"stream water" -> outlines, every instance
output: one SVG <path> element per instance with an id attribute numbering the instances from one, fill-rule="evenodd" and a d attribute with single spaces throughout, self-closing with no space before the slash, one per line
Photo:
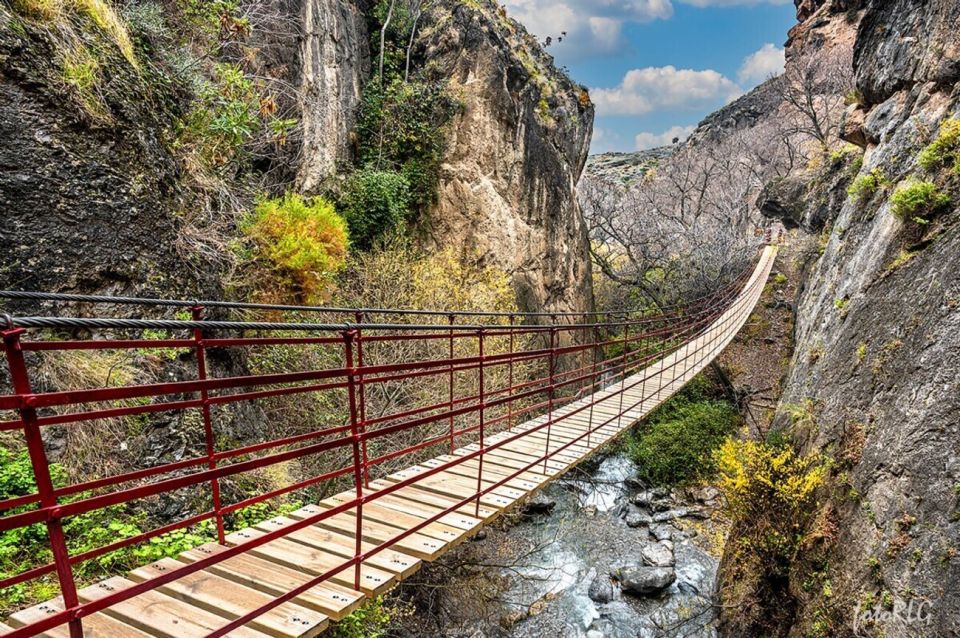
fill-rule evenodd
<path id="1" fill-rule="evenodd" d="M 712 597 L 718 561 L 701 547 L 710 523 L 680 516 L 671 522 L 628 527 L 625 514 L 642 511 L 629 502 L 633 491 L 623 482 L 637 470 L 627 458 L 615 454 L 548 487 L 538 501 L 556 503 L 550 512 L 525 516 L 516 524 L 479 542 L 486 566 L 474 576 L 490 584 L 495 607 L 471 618 L 471 604 L 453 605 L 457 616 L 444 634 L 474 638 L 623 638 L 684 636 L 705 638 L 715 636 Z M 644 564 L 643 551 L 654 544 L 674 550 L 676 580 L 660 594 L 640 597 L 624 593 L 608 574 L 618 566 Z M 686 507 L 687 503 L 673 501 L 675 508 Z"/>

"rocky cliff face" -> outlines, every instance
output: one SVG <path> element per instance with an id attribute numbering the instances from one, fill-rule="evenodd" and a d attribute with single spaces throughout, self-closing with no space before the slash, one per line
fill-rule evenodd
<path id="1" fill-rule="evenodd" d="M 137 47 L 146 71 L 131 69 L 103 34 L 87 28 L 85 37 L 104 40 L 97 49 L 114 52 L 98 62 L 105 80 L 95 86 L 104 111 L 100 117 L 85 116 L 62 77 L 62 53 L 55 53 L 43 20 L 27 19 L 0 7 L 0 127 L 0 200 L 7 211 L 0 226 L 0 236 L 10 249 L 0 277 L 2 287 L 24 289 L 220 296 L 232 226 L 258 190 L 323 192 L 327 180 L 352 161 L 355 118 L 371 63 L 368 21 L 373 4 L 365 0 L 268 0 L 250 14 L 252 28 L 230 43 L 225 61 L 243 60 L 249 71 L 269 82 L 282 110 L 299 123 L 288 145 L 256 159 L 245 175 L 227 175 L 212 197 L 218 236 L 204 245 L 204 256 L 191 266 L 181 244 L 185 219 L 199 204 L 188 193 L 193 170 L 174 151 L 178 119 L 189 109 L 183 80 L 169 73 L 180 61 L 151 59 L 150 35 Z M 593 111 L 587 93 L 554 68 L 535 40 L 491 2 L 465 3 L 436 2 L 422 21 L 414 63 L 447 81 L 465 107 L 451 126 L 437 204 L 422 227 L 425 249 L 457 247 L 465 259 L 500 267 L 512 277 L 525 310 L 584 310 L 591 306 L 588 246 L 575 191 L 589 145 Z M 153 72 L 155 63 L 167 73 L 162 78 Z"/>
<path id="2" fill-rule="evenodd" d="M 794 45 L 830 42 L 836 36 L 853 39 L 858 104 L 849 108 L 844 136 L 866 148 L 860 175 L 883 175 L 877 190 L 854 199 L 832 182 L 794 191 L 795 217 L 808 234 L 824 229 L 819 251 L 813 236 L 800 231 L 791 240 L 808 246 L 807 267 L 796 309 L 796 346 L 780 404 L 782 413 L 801 405 L 806 417 L 791 426 L 785 416 L 779 419 L 807 452 L 820 452 L 833 458 L 838 489 L 821 501 L 821 534 L 803 549 L 790 577 L 789 590 L 797 606 L 795 616 L 780 628 L 780 635 L 809 636 L 883 635 L 888 636 L 950 636 L 960 624 L 960 455 L 960 232 L 960 188 L 949 170 L 926 170 L 918 165 L 917 154 L 936 137 L 941 122 L 958 113 L 960 7 L 954 1 L 899 1 L 889 2 L 800 2 L 797 11 L 802 23 L 792 32 Z M 926 224 L 900 218 L 891 211 L 891 197 L 898 185 L 913 177 L 932 182 L 952 201 Z M 750 635 L 735 612 L 727 612 L 726 625 L 728 635 Z M 887 615 L 873 613 L 874 604 Z"/>
<path id="3" fill-rule="evenodd" d="M 133 69 L 104 37 L 89 36 L 105 53 L 113 70 L 99 92 L 96 105 L 83 109 L 83 97 L 62 82 L 55 33 L 16 16 L 7 6 L 0 6 L 0 207 L 0 243 L 3 247 L 0 287 L 45 290 L 127 290 L 131 281 L 162 283 L 165 277 L 177 272 L 175 244 L 177 224 L 169 212 L 177 207 L 179 169 L 165 142 L 164 133 L 172 124 L 176 110 L 174 96 L 150 83 L 154 75 Z M 172 285 L 180 291 L 192 285 L 180 279 Z"/>
<path id="4" fill-rule="evenodd" d="M 502 269 L 511 275 L 523 310 L 584 311 L 591 307 L 590 267 L 586 231 L 576 197 L 576 185 L 585 164 L 592 132 L 593 108 L 585 91 L 556 69 L 534 39 L 491 2 L 468 3 L 442 2 L 433 10 L 417 50 L 426 62 L 448 71 L 452 90 L 463 102 L 462 112 L 451 125 L 448 148 L 443 164 L 439 200 L 422 228 L 427 246 L 456 247 L 467 257 Z"/>
<path id="5" fill-rule="evenodd" d="M 351 158 L 350 134 L 353 128 L 364 82 L 370 73 L 369 37 L 364 11 L 369 10 L 368 3 L 361 0 L 304 0 L 303 5 L 303 32 L 300 79 L 300 109 L 302 114 L 304 155 L 299 170 L 298 182 L 303 190 L 315 190 L 336 171 L 337 165 L 349 162 Z"/>

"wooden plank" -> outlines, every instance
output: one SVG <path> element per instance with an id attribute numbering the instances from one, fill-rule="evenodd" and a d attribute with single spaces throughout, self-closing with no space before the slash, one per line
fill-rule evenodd
<path id="1" fill-rule="evenodd" d="M 475 472 L 471 477 L 468 473 L 465 477 L 462 465 L 457 473 L 452 467 L 429 476 L 426 480 L 433 482 L 440 481 L 453 482 L 476 491 L 477 483 L 477 477 Z M 518 478 L 510 480 L 503 485 L 496 487 L 492 493 L 507 497 L 520 498 L 528 491 L 537 487 L 540 483 L 531 483 Z M 400 482 L 435 468 L 424 465 L 419 465 L 408 468 L 385 477 L 388 481 Z M 490 487 L 497 482 L 484 479 L 482 484 L 484 488 Z M 439 463 L 440 467 L 445 464 Z"/>
<path id="2" fill-rule="evenodd" d="M 101 613 L 96 613 L 81 619 L 85 638 L 150 638 L 150 635 Z M 58 597 L 52 600 L 20 611 L 10 616 L 9 621 L 13 628 L 18 628 L 35 623 L 54 613 L 61 612 L 65 609 L 62 597 Z M 70 638 L 69 626 L 65 624 L 40 634 L 41 638 Z M 13 630 L 8 627 L 0 626 L 5 631 L 0 631 L 0 635 Z"/>
<path id="3" fill-rule="evenodd" d="M 310 526 L 291 533 L 284 538 L 326 551 L 350 560 L 355 555 L 356 545 L 353 534 L 346 535 L 314 526 Z M 363 564 L 397 574 L 403 580 L 418 571 L 421 566 L 421 560 L 389 548 L 363 561 Z M 297 523 L 294 518 L 276 517 L 254 526 L 262 531 L 271 532 Z M 366 553 L 377 546 L 361 541 L 361 552 Z"/>
<path id="4" fill-rule="evenodd" d="M 248 552 L 252 555 L 260 557 L 315 576 L 321 576 L 332 570 L 343 566 L 347 561 L 342 557 L 286 539 L 279 539 L 257 547 L 250 548 Z M 391 589 L 398 581 L 397 575 L 365 565 L 360 565 L 360 591 L 369 596 L 377 596 Z M 237 545 L 265 535 L 265 533 L 251 528 L 228 535 L 226 539 L 228 545 Z M 331 576 L 329 580 L 347 587 L 354 587 L 355 567 L 348 567 Z"/>
<path id="5" fill-rule="evenodd" d="M 430 517 L 419 517 L 399 512 L 395 510 L 383 507 L 374 500 L 363 504 L 363 515 L 374 521 L 400 529 L 405 530 L 420 526 L 419 533 L 433 538 L 437 538 L 446 542 L 452 547 L 460 543 L 466 531 L 460 527 L 455 527 L 440 521 L 424 524 L 424 519 Z M 321 501 L 318 505 L 325 508 L 334 508 L 354 499 L 351 497 L 336 495 Z M 352 508 L 343 512 L 350 516 L 356 516 L 356 509 Z"/>
<path id="6" fill-rule="evenodd" d="M 443 510 L 447 510 L 455 506 L 461 500 L 448 495 L 441 495 L 417 488 L 414 484 L 399 489 L 390 493 L 390 497 L 408 500 L 416 504 L 439 507 Z M 473 502 L 458 506 L 455 511 L 479 518 L 487 522 L 491 521 L 500 516 L 502 510 L 482 505 L 477 511 Z M 368 488 L 372 493 L 394 485 L 385 481 L 376 480 L 371 482 Z"/>
<path id="7" fill-rule="evenodd" d="M 160 586 L 155 590 L 232 621 L 270 603 L 274 597 L 205 571 L 199 571 Z M 287 602 L 264 613 L 250 622 L 249 626 L 276 638 L 316 638 L 330 623 L 326 616 L 300 606 L 295 603 Z M 143 582 L 184 567 L 185 564 L 169 557 L 130 572 L 130 578 L 137 582 Z"/>
<path id="8" fill-rule="evenodd" d="M 524 495 L 529 495 L 540 491 L 547 483 L 547 478 L 541 476 L 542 480 L 531 481 L 526 478 L 524 474 L 512 477 L 516 470 L 511 471 L 500 467 L 485 459 L 482 468 L 483 486 L 487 486 L 505 481 L 503 485 L 523 490 Z M 467 480 L 475 485 L 481 469 L 480 463 L 474 459 L 449 468 L 448 472 Z M 448 464 L 450 460 L 434 459 L 422 463 L 423 468 L 432 468 Z"/>
<path id="9" fill-rule="evenodd" d="M 448 509 L 448 507 L 418 503 L 388 494 L 384 496 L 378 496 L 374 502 L 379 506 L 403 513 L 409 514 L 424 519 L 429 519 Z M 452 527 L 456 527 L 471 535 L 483 526 L 484 520 L 479 518 L 459 512 L 446 513 L 439 520 Z"/>
<path id="10" fill-rule="evenodd" d="M 535 456 L 525 453 L 512 452 L 503 448 L 498 448 L 485 453 L 485 458 L 495 458 L 504 460 L 506 462 L 514 462 L 519 463 L 518 468 L 532 466 L 526 471 L 533 471 L 534 467 L 542 471 L 544 467 L 543 459 L 538 460 Z M 552 477 L 555 477 L 567 469 L 568 465 L 557 461 L 548 459 L 547 464 L 547 471 L 552 472 Z M 461 449 L 453 451 L 456 456 L 465 456 L 473 451 Z"/>
<path id="11" fill-rule="evenodd" d="M 488 454 L 484 454 L 484 469 L 486 473 L 488 467 L 503 475 L 509 475 L 521 469 L 524 465 L 519 462 Z M 547 475 L 529 470 L 527 470 L 520 476 L 527 477 L 535 477 L 540 485 L 545 485 L 552 480 L 552 476 Z M 478 462 L 476 458 L 463 462 L 474 467 L 478 467 Z M 441 459 L 445 462 L 458 458 L 457 456 L 444 455 Z M 430 462 L 425 462 L 424 465 L 429 465 Z"/>
<path id="12" fill-rule="evenodd" d="M 484 454 L 483 468 L 485 477 L 489 469 L 491 476 L 504 477 L 514 475 L 520 467 L 506 467 L 494 462 Z M 525 471 L 515 477 L 535 487 L 544 486 L 550 482 L 550 477 L 543 474 Z M 479 465 L 479 459 L 471 459 L 466 461 L 462 461 L 451 469 L 466 469 L 470 472 L 463 475 L 475 478 Z M 457 461 L 458 457 L 450 455 L 444 455 L 424 462 L 423 465 L 429 467 L 435 467 Z"/>
<path id="13" fill-rule="evenodd" d="M 310 576 L 299 570 L 292 569 L 271 561 L 245 554 L 241 554 L 210 566 L 206 570 L 225 578 L 273 596 L 280 596 L 303 585 L 311 580 Z M 291 601 L 310 609 L 321 612 L 334 620 L 339 620 L 348 615 L 362 604 L 365 598 L 363 593 L 333 582 L 325 581 L 298 595 Z M 185 562 L 194 562 L 225 551 L 229 548 L 212 542 L 181 554 L 179 558 Z"/>
<path id="14" fill-rule="evenodd" d="M 418 533 L 414 533 L 398 541 L 397 537 L 401 535 L 403 531 L 392 527 L 375 522 L 364 517 L 361 530 L 361 540 L 378 545 L 386 543 L 391 543 L 404 553 L 423 559 L 433 560 L 440 556 L 446 549 L 447 543 L 438 539 L 428 537 Z M 329 517 L 313 524 L 318 527 L 351 535 L 356 533 L 356 521 L 355 517 L 340 513 Z M 312 508 L 316 506 L 308 506 L 289 514 L 290 518 L 300 520 L 315 516 L 318 512 Z"/>
<path id="15" fill-rule="evenodd" d="M 228 623 L 224 618 L 193 606 L 156 591 L 149 591 L 106 608 L 103 613 L 159 638 L 202 638 Z M 78 597 L 85 602 L 93 602 L 134 585 L 133 581 L 120 577 L 115 577 L 78 591 Z M 229 636 L 239 638 L 266 638 L 266 634 L 248 627 L 243 627 L 228 633 Z"/>
<path id="16" fill-rule="evenodd" d="M 476 484 L 470 484 L 467 480 L 460 481 L 456 476 L 440 473 L 435 475 L 428 476 L 418 480 L 415 484 L 418 488 L 444 495 L 448 495 L 462 499 L 476 497 Z M 524 493 L 513 489 L 509 496 L 503 493 L 504 488 L 499 488 L 490 493 L 479 497 L 480 503 L 493 506 L 502 509 L 507 509 L 519 499 L 523 497 Z M 400 483 L 401 479 L 387 477 L 386 480 Z"/>

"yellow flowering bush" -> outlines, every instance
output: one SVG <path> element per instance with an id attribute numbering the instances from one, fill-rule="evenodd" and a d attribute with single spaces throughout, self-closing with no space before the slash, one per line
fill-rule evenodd
<path id="1" fill-rule="evenodd" d="M 336 213 L 332 204 L 322 198 L 304 200 L 299 194 L 289 193 L 280 198 L 261 200 L 241 225 L 242 232 L 256 243 L 259 253 L 287 283 L 298 289 L 307 303 L 319 302 L 325 299 L 335 274 L 345 265 L 349 243 L 346 221 Z"/>
<path id="2" fill-rule="evenodd" d="M 811 514 L 816 510 L 814 500 L 817 489 L 824 484 L 828 467 L 826 461 L 819 455 L 800 456 L 791 447 L 754 441 L 740 441 L 729 437 L 716 452 L 715 457 L 719 473 L 718 485 L 725 494 L 728 513 L 743 529 L 742 544 L 746 550 L 760 554 L 768 565 L 787 565 L 801 545 Z"/>

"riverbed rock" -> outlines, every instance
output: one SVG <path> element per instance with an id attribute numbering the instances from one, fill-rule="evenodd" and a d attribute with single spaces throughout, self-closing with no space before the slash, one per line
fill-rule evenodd
<path id="1" fill-rule="evenodd" d="M 654 500 L 652 492 L 648 490 L 645 490 L 634 495 L 631 502 L 639 507 L 648 508 Z"/>
<path id="2" fill-rule="evenodd" d="M 710 486 L 704 486 L 687 489 L 687 494 L 689 499 L 702 503 L 706 503 L 714 500 L 719 497 L 720 492 L 717 488 Z"/>
<path id="3" fill-rule="evenodd" d="M 647 487 L 644 481 L 643 481 L 637 477 L 627 477 L 624 481 L 624 486 L 629 489 L 636 490 L 643 490 Z"/>
<path id="4" fill-rule="evenodd" d="M 678 508 L 665 511 L 660 511 L 652 516 L 653 521 L 657 523 L 662 523 L 686 516 L 690 511 L 686 508 Z"/>
<path id="5" fill-rule="evenodd" d="M 673 535 L 677 530 L 674 526 L 667 524 L 655 524 L 650 527 L 650 532 L 658 541 L 669 540 L 673 537 Z"/>
<path id="6" fill-rule="evenodd" d="M 646 565 L 654 567 L 671 567 L 675 565 L 675 559 L 672 547 L 667 545 L 670 541 L 665 541 L 648 545 L 642 548 L 641 553 L 641 558 Z"/>
<path id="7" fill-rule="evenodd" d="M 550 514 L 556 506 L 556 501 L 540 494 L 528 502 L 523 506 L 522 513 L 527 516 L 536 515 L 543 515 Z"/>
<path id="8" fill-rule="evenodd" d="M 649 507 L 652 511 L 657 512 L 665 512 L 669 510 L 674 506 L 674 502 L 670 500 L 663 499 L 659 499 L 652 502 Z"/>
<path id="9" fill-rule="evenodd" d="M 605 604 L 613 600 L 615 596 L 614 586 L 610 579 L 606 576 L 601 574 L 595 577 L 588 587 L 588 595 L 590 599 L 597 603 Z"/>
<path id="10" fill-rule="evenodd" d="M 631 528 L 636 528 L 649 525 L 653 523 L 653 518 L 648 514 L 639 510 L 631 509 L 624 518 L 626 525 Z"/>
<path id="11" fill-rule="evenodd" d="M 673 568 L 667 567 L 629 566 L 616 569 L 614 575 L 617 579 L 622 592 L 637 596 L 650 596 L 660 593 L 670 586 L 676 579 L 676 574 Z"/>

